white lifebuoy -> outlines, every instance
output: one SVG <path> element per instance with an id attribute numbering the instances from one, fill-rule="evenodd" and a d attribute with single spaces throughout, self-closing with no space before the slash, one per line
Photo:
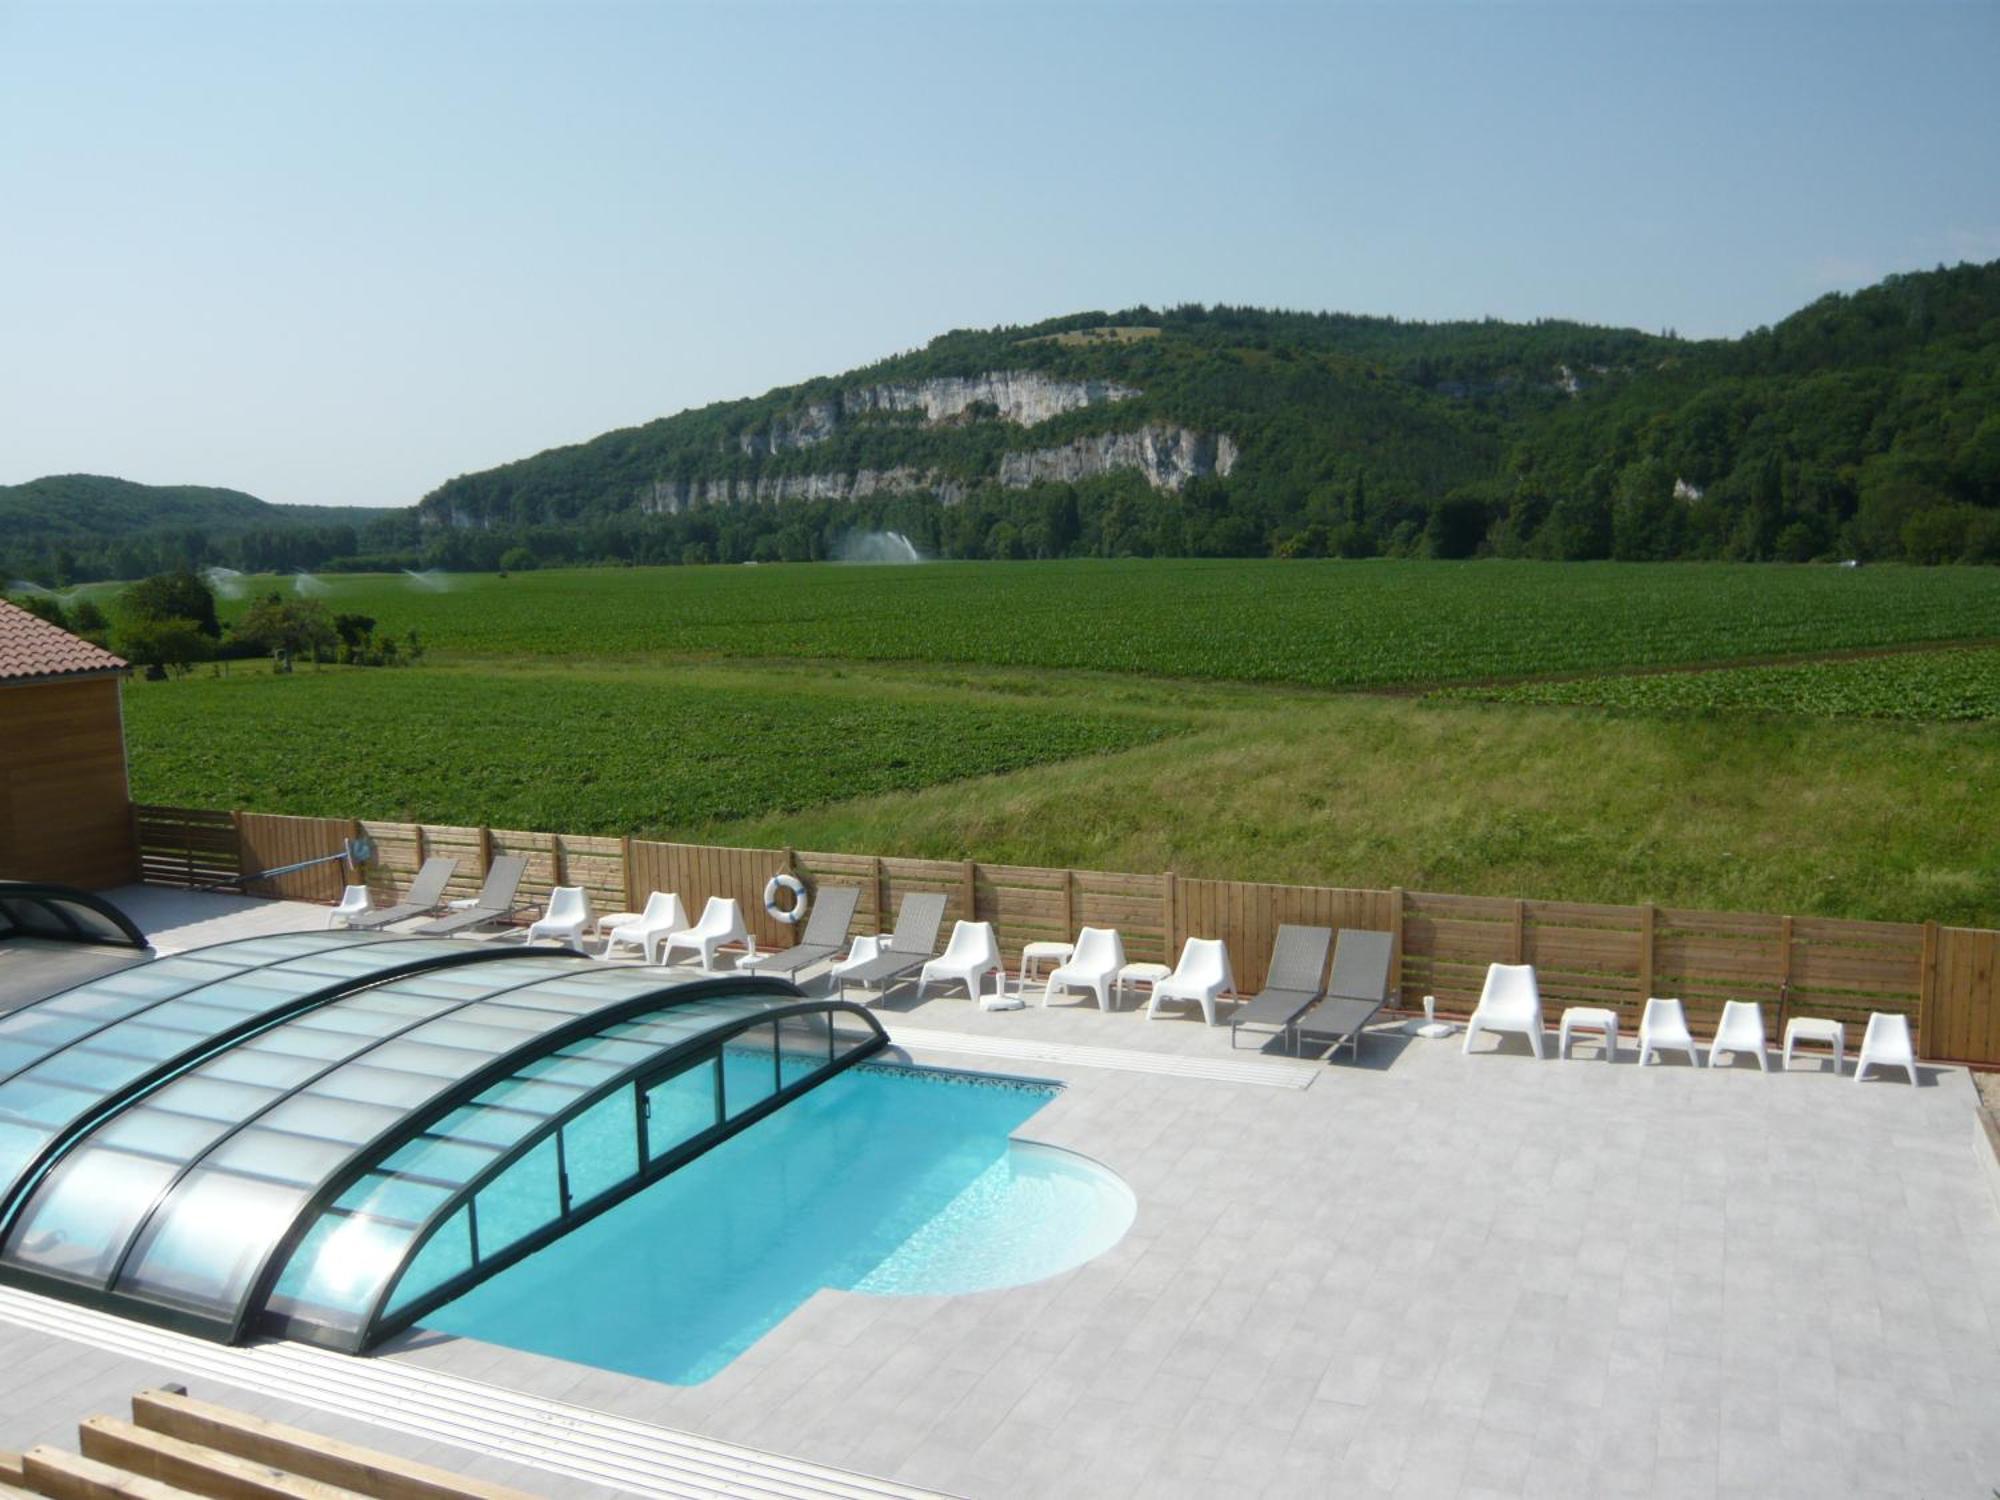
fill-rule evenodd
<path id="1" fill-rule="evenodd" d="M 807 912 L 809 900 L 804 884 L 796 877 L 788 873 L 780 873 L 769 880 L 764 888 L 763 901 L 765 910 L 775 920 L 790 926 L 799 922 Z M 779 891 L 789 891 L 794 899 L 789 909 L 781 907 L 778 902 Z"/>

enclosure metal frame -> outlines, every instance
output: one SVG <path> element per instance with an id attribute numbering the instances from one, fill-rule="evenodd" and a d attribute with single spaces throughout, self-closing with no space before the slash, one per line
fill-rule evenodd
<path id="1" fill-rule="evenodd" d="M 23 1168 L 10 1188 L 0 1191 L 0 1246 L 4 1246 L 35 1190 L 60 1160 L 92 1131 L 202 1063 L 288 1021 L 349 996 L 419 974 L 520 957 L 527 954 L 584 958 L 565 949 L 496 948 L 485 944 L 466 944 L 464 953 L 434 954 L 366 975 L 332 981 L 275 1009 L 251 1017 L 162 1062 L 99 1099 L 88 1111 L 61 1129 Z M 14 1286 L 102 1310 L 131 1313 L 139 1300 L 0 1261 L 0 1285 Z M 118 1019 L 131 1020 L 168 1001 L 196 994 L 209 983 L 220 983 L 290 961 L 277 959 L 199 984 Z M 329 952 L 344 947 L 379 947 L 422 940 L 403 933 L 327 945 Z M 184 1332 L 203 1332 L 209 1320 L 192 1323 L 163 1307 L 162 1316 L 148 1320 Z M 98 1027 L 64 1044 L 66 1048 L 100 1034 L 106 1027 Z"/>
<path id="2" fill-rule="evenodd" d="M 777 1008 L 686 1040 L 609 1080 L 523 1138 L 436 1208 L 408 1249 L 397 1272 L 386 1280 L 352 1340 L 334 1340 L 327 1345 L 357 1354 L 419 1321 L 422 1317 L 645 1189 L 806 1093 L 884 1050 L 890 1042 L 877 1017 L 858 1004 L 828 997 Z M 639 1167 L 632 1177 L 578 1204 L 571 1202 L 567 1171 L 558 1160 L 560 1211 L 549 1223 L 494 1253 L 390 1314 L 386 1309 L 398 1285 L 419 1253 L 464 1205 L 534 1148 L 553 1136 L 561 1147 L 560 1128 L 626 1087 L 634 1088 Z M 717 1122 L 655 1157 L 648 1156 L 644 1093 L 653 1084 L 720 1058 L 728 1042 L 750 1030 L 804 1015 L 860 1017 L 867 1025 L 869 1038 L 836 1056 L 829 1024 L 827 1061 L 816 1071 L 787 1085 L 782 1080 L 782 1032 L 774 1030 L 773 1090 L 734 1116 L 728 1114 L 723 1069 L 717 1067 Z M 288 1324 L 285 1335 L 311 1342 L 327 1342 Z M 469 1209 L 476 1246 L 476 1205 Z"/>
<path id="3" fill-rule="evenodd" d="M 0 881 L 0 901 L 25 901 L 53 914 L 60 922 L 62 931 L 26 931 L 8 914 L 0 911 L 0 920 L 14 924 L 0 933 L 0 942 L 19 935 L 104 946 L 126 946 L 149 952 L 151 947 L 144 934 L 125 912 L 100 896 L 78 888 L 50 882 Z M 62 907 L 77 905 L 109 920 L 117 928 L 123 939 L 85 931 Z"/>

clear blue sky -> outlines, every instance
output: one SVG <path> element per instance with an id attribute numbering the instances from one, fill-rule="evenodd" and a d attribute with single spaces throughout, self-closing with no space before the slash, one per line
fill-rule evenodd
<path id="1" fill-rule="evenodd" d="M 0 483 L 71 470 L 238 487 L 280 502 L 405 504 L 452 475 L 676 410 L 858 365 L 946 330 L 1132 304 L 1216 301 L 1428 317 L 1558 315 L 1694 334 L 1735 333 L 1891 271 L 2000 256 L 2000 4 L 1532 5 L 806 4 L 29 4 L 0 0 Z"/>

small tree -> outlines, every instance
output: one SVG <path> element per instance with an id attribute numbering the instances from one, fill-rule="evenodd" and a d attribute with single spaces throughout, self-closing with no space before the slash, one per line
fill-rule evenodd
<path id="1" fill-rule="evenodd" d="M 60 628 L 67 629 L 71 627 L 59 601 L 55 596 L 44 593 L 30 593 L 11 601 L 28 613 Z"/>
<path id="2" fill-rule="evenodd" d="M 107 639 L 111 628 L 110 621 L 96 603 L 87 597 L 78 601 L 71 610 L 69 628 L 75 633 L 101 645 Z"/>
<path id="3" fill-rule="evenodd" d="M 175 572 L 154 575 L 128 587 L 119 598 L 120 612 L 133 621 L 190 620 L 211 640 L 219 640 L 222 632 L 216 613 L 214 595 L 203 580 L 190 569 L 183 568 Z"/>
<path id="4" fill-rule="evenodd" d="M 316 599 L 286 600 L 274 593 L 256 601 L 232 629 L 234 638 L 284 661 L 299 655 L 308 655 L 316 662 L 338 645 L 340 638 L 323 602 Z"/>
<path id="5" fill-rule="evenodd" d="M 193 663 L 208 659 L 214 655 L 215 644 L 195 621 L 184 619 L 128 620 L 120 629 L 117 636 L 119 653 L 131 662 L 154 669 L 157 674 L 170 669 L 175 675 L 185 675 Z"/>

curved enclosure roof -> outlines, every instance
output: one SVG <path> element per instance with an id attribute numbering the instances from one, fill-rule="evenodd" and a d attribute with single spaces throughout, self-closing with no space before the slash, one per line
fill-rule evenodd
<path id="1" fill-rule="evenodd" d="M 483 945 L 324 933 L 288 934 L 226 943 L 105 974 L 0 1017 L 0 1223 L 13 1214 L 20 1198 L 73 1131 L 130 1097 L 156 1085 L 217 1046 L 244 1039 L 290 1015 L 339 994 L 407 970 L 485 961 L 502 956 Z"/>
<path id="2" fill-rule="evenodd" d="M 0 1163 L 10 1202 L 0 1229 L 0 1279 L 224 1339 L 257 1325 L 356 1350 L 681 1164 L 887 1041 L 873 1016 L 841 1001 L 806 1001 L 784 980 L 596 965 L 559 952 L 407 938 L 328 944 L 338 933 L 236 943 L 109 977 L 153 979 L 147 991 L 90 996 L 45 1018 L 54 1030 L 20 1043 L 25 1062 L 0 1076 L 0 1131 L 33 1106 L 43 1108 Z M 40 1104 L 54 1059 L 96 1099 Z M 299 999 L 316 969 L 320 988 Z"/>
<path id="3" fill-rule="evenodd" d="M 144 951 L 149 946 L 143 934 L 120 909 L 94 894 L 71 887 L 47 883 L 0 881 L 0 941 L 21 937 L 124 947 Z"/>
<path id="4" fill-rule="evenodd" d="M 153 956 L 144 936 L 123 912 L 99 896 L 64 885 L 0 880 L 0 1016 L 96 977 L 129 966 Z"/>

